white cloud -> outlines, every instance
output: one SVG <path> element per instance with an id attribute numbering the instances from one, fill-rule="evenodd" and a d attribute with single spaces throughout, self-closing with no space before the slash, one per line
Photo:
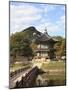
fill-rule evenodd
<path id="1" fill-rule="evenodd" d="M 65 37 L 65 16 L 62 16 L 58 19 L 59 20 L 54 22 L 48 21 L 47 20 L 44 24 L 44 22 L 37 26 L 36 26 L 39 31 L 44 32 L 45 28 L 46 27 L 47 27 L 47 31 L 52 35 L 59 35 L 59 33 L 64 33 L 63 37 Z"/>
<path id="2" fill-rule="evenodd" d="M 46 12 L 45 13 L 46 16 L 47 14 L 47 12 L 54 9 L 53 5 L 47 6 L 45 8 L 45 5 L 42 5 L 43 8 L 39 8 L 32 5 L 26 4 L 28 3 L 24 4 L 23 3 L 19 5 L 17 5 L 11 4 L 10 7 L 10 22 L 11 32 L 15 31 L 13 32 L 17 31 L 14 29 L 20 30 L 18 29 L 23 27 L 20 27 L 24 25 L 25 27 L 27 23 L 28 25 L 33 23 L 34 22 L 38 21 L 39 19 L 41 23 L 46 21 L 44 20 L 46 19 L 41 19 L 43 18 L 41 14 L 42 13 Z"/>
<path id="3" fill-rule="evenodd" d="M 51 23 L 46 21 L 45 23 L 41 23 L 40 25 L 36 26 L 36 27 L 39 31 L 44 33 L 45 28 L 47 28 L 49 32 L 48 26 L 49 28 L 51 25 Z"/>
<path id="4" fill-rule="evenodd" d="M 57 5 L 46 5 L 46 6 L 42 4 L 41 7 L 37 7 L 32 5 L 26 4 L 17 5 L 11 4 L 10 9 L 10 28 L 11 34 L 13 32 L 20 31 L 30 26 L 30 25 L 34 25 L 37 29 L 38 30 L 42 32 L 44 32 L 45 27 L 47 27 L 48 31 L 48 32 L 52 33 L 56 33 L 61 31 L 61 29 L 59 28 L 63 27 L 63 26 L 65 22 L 65 17 L 63 16 L 59 17 L 61 18 L 57 20 L 58 21 L 53 22 L 49 19 L 52 19 L 48 16 L 47 18 L 48 12 L 55 10 L 56 6 Z M 44 13 L 45 17 L 44 19 L 43 15 Z"/>
<path id="5" fill-rule="evenodd" d="M 61 16 L 60 19 L 63 24 L 65 23 L 65 16 Z"/>
<path id="6" fill-rule="evenodd" d="M 55 22 L 58 24 L 64 24 L 65 22 L 65 16 L 64 15 L 60 17 L 58 21 Z"/>
<path id="7" fill-rule="evenodd" d="M 22 5 L 23 6 L 17 6 L 19 7 L 12 5 L 11 4 L 10 11 L 10 22 L 11 32 L 15 31 L 13 32 L 17 31 L 14 29 L 20 30 L 19 29 L 19 28 L 21 25 L 22 24 L 23 25 L 28 23 L 29 24 L 37 20 L 40 20 L 41 19 L 41 15 L 38 13 L 43 11 L 41 10 L 39 10 L 39 9 L 32 6 L 26 6 L 26 7 Z M 15 27 L 16 27 L 17 28 L 15 28 Z M 13 30 L 12 31 L 12 29 L 13 29 Z"/>
<path id="8" fill-rule="evenodd" d="M 62 15 L 58 21 L 56 21 L 56 23 L 60 29 L 61 31 L 61 29 L 64 30 L 63 32 L 65 32 L 65 17 L 63 14 L 63 17 Z"/>
<path id="9" fill-rule="evenodd" d="M 46 27 L 48 31 L 49 32 L 53 32 L 51 33 L 56 32 L 60 31 L 59 30 L 59 25 L 54 24 L 56 23 L 49 22 L 45 22 L 47 23 L 44 23 L 38 26 L 36 26 L 39 31 L 44 32 L 45 28 Z"/>

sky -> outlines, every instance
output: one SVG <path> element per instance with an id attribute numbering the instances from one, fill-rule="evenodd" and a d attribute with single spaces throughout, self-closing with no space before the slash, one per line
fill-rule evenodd
<path id="1" fill-rule="evenodd" d="M 65 5 L 48 4 L 40 3 L 33 3 L 17 2 L 12 2 L 11 0 L 10 5 L 10 34 L 17 32 L 19 32 L 31 26 L 33 26 L 39 31 L 43 33 L 44 33 L 46 27 L 47 29 L 47 30 L 49 34 L 49 35 L 54 36 L 58 36 L 56 35 L 60 36 L 65 37 Z"/>

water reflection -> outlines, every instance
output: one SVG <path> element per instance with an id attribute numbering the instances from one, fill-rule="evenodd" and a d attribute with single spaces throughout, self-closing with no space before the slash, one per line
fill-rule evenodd
<path id="1" fill-rule="evenodd" d="M 42 75 L 38 75 L 37 79 L 36 80 L 36 86 L 59 86 L 66 85 L 66 80 L 64 75 L 56 75 L 52 74 L 54 75 L 44 74 Z M 60 77 L 61 77 L 61 78 L 60 79 Z"/>
<path id="2" fill-rule="evenodd" d="M 36 82 L 36 85 L 39 86 L 48 86 L 49 79 L 47 78 L 45 78 L 45 79 L 40 76 L 42 75 L 38 75 Z"/>

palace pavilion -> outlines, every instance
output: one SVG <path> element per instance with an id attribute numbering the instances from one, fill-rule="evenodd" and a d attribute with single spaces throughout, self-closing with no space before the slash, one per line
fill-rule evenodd
<path id="1" fill-rule="evenodd" d="M 36 38 L 36 41 L 37 47 L 35 51 L 36 55 L 37 56 L 35 57 L 48 59 L 55 60 L 56 57 L 55 54 L 56 49 L 55 51 L 54 46 L 57 41 L 58 40 L 56 40 L 50 36 L 48 34 L 47 30 L 45 28 L 45 32 Z"/>

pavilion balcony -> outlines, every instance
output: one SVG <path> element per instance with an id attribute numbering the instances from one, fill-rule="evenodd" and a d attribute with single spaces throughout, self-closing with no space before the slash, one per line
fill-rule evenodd
<path id="1" fill-rule="evenodd" d="M 36 48 L 35 52 L 46 51 L 46 52 L 55 51 L 57 49 L 51 48 L 46 49 L 44 48 Z"/>
<path id="2" fill-rule="evenodd" d="M 48 49 L 38 48 L 34 51 L 36 52 L 41 51 L 49 51 L 47 52 L 51 51 Z"/>

